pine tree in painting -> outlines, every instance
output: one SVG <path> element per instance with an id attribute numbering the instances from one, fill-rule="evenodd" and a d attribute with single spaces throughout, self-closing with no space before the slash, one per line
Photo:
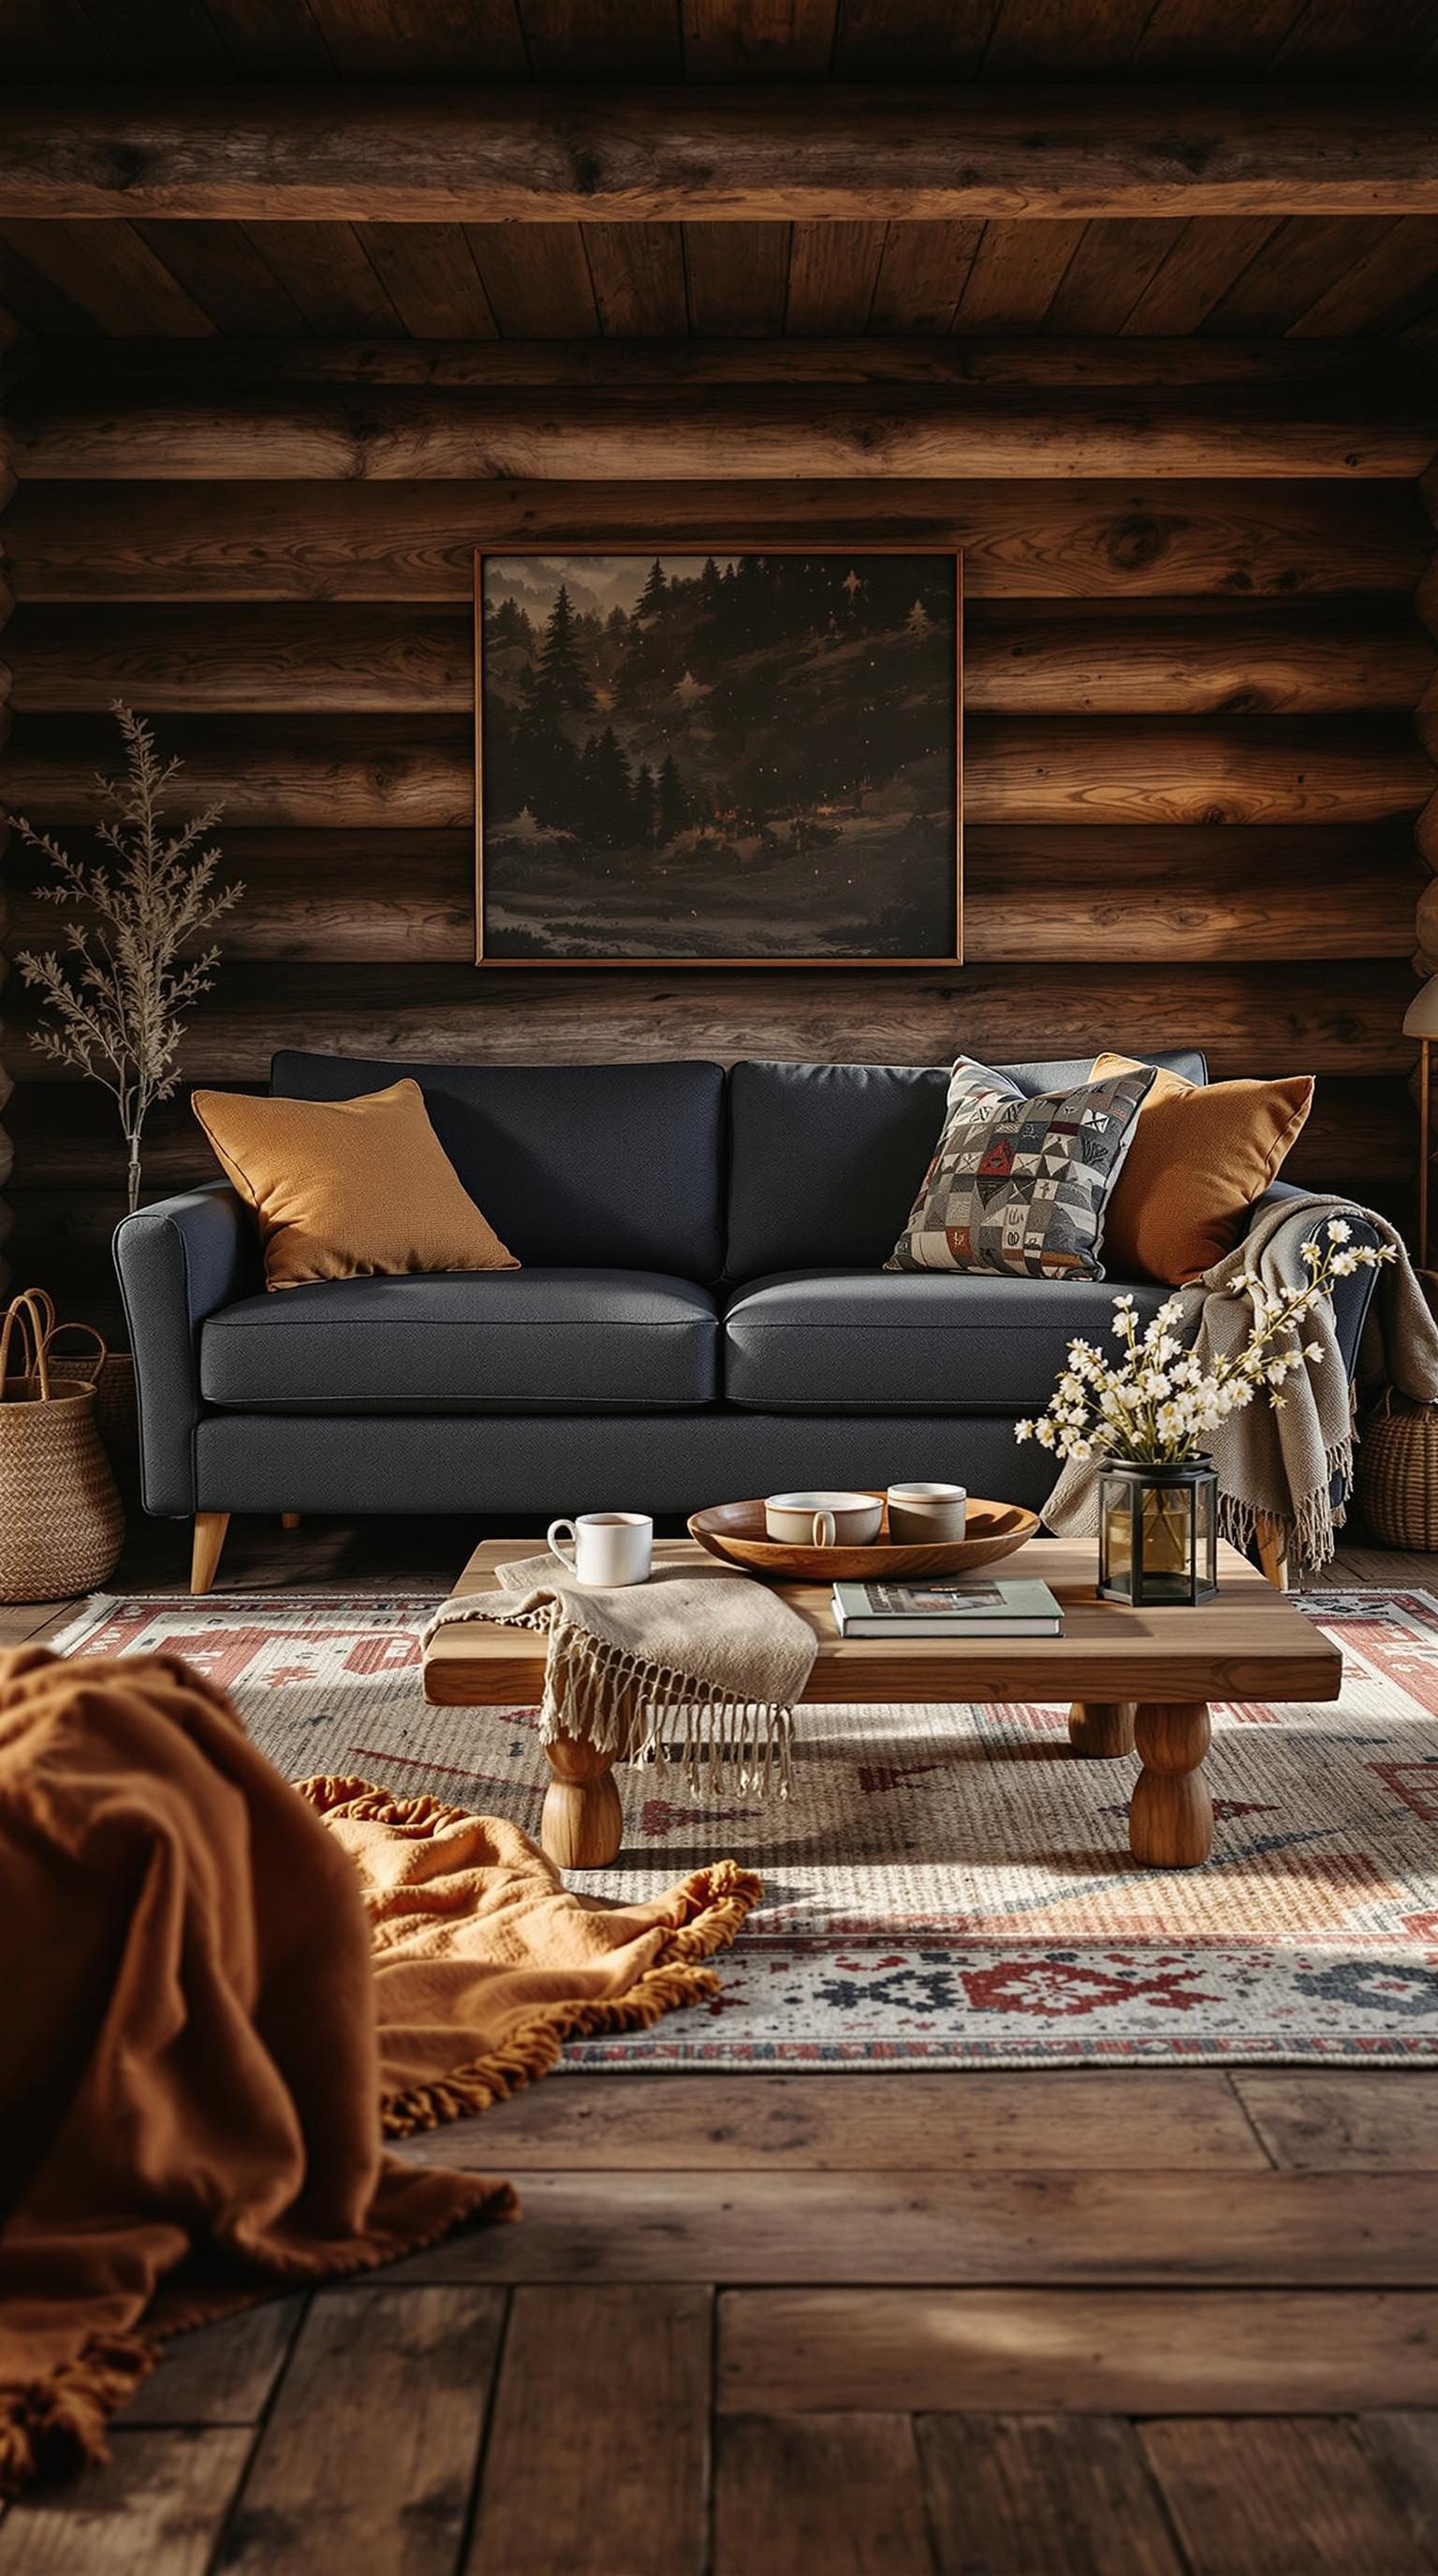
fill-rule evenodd
<path id="1" fill-rule="evenodd" d="M 533 694 L 534 704 L 543 710 L 588 716 L 594 709 L 593 692 L 581 658 L 578 626 L 566 586 L 560 585 L 545 629 Z"/>
<path id="2" fill-rule="evenodd" d="M 661 563 L 657 558 L 652 562 L 647 579 L 635 608 L 635 616 L 641 620 L 657 615 L 664 607 L 668 589 Z"/>

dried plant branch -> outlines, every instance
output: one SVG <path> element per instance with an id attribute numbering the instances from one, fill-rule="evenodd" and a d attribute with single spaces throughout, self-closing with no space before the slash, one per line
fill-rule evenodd
<path id="1" fill-rule="evenodd" d="M 19 954 L 22 979 L 41 994 L 41 1022 L 31 1036 L 38 1053 L 100 1082 L 115 1097 L 128 1150 L 128 1206 L 133 1211 L 140 1199 L 142 1134 L 149 1109 L 176 1090 L 185 1012 L 213 985 L 219 946 L 181 955 L 229 913 L 244 891 L 241 883 L 216 887 L 220 853 L 208 840 L 224 809 L 215 802 L 175 831 L 166 831 L 159 809 L 182 765 L 178 758 L 160 761 L 149 725 L 119 700 L 113 706 L 127 755 L 125 776 L 96 780 L 112 811 L 98 822 L 95 832 L 111 863 L 77 861 L 57 840 L 18 815 L 10 818 L 21 839 L 48 860 L 56 881 L 39 890 L 41 899 L 66 910 L 61 950 Z"/>

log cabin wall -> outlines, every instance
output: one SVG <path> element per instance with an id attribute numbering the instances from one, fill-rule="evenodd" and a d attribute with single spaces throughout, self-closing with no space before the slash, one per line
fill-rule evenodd
<path id="1" fill-rule="evenodd" d="M 1413 600 L 1435 542 L 1418 488 L 1434 444 L 1433 402 L 1410 354 L 1318 341 L 873 341 L 529 345 L 128 343 L 32 345 L 12 369 L 14 495 L 2 525 L 12 588 L 9 803 L 68 838 L 94 815 L 93 771 L 115 758 L 109 701 L 125 697 L 184 758 L 183 807 L 223 797 L 225 869 L 245 880 L 214 995 L 196 1008 L 183 1066 L 190 1081 L 259 1086 L 276 1046 L 463 1060 L 773 1055 L 905 1062 L 1198 1044 L 1216 1077 L 1314 1070 L 1318 1106 L 1289 1168 L 1405 1212 L 1415 1145 L 1403 1034 L 1423 870 L 1412 835 L 1435 778 L 1413 720 L 1436 660 Z M 848 537 L 959 546 L 966 552 L 966 962 L 958 968 L 515 970 L 473 966 L 470 554 L 477 544 L 543 550 L 602 542 L 660 549 Z M 70 1309 L 110 1313 L 108 1246 L 123 1175 L 104 1097 L 33 1054 L 17 977 L 8 990 L 14 1270 L 46 1280 Z M 209 1174 L 208 1157 L 182 1098 L 155 1116 L 145 1152 L 148 1194 Z M 54 937 L 31 862 L 11 843 L 9 949 Z"/>

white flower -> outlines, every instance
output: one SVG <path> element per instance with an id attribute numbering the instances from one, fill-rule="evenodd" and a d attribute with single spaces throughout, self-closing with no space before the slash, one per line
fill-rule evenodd
<path id="1" fill-rule="evenodd" d="M 1035 1426 L 1032 1420 L 1021 1420 L 1015 1424 L 1014 1436 L 1017 1443 L 1023 1444 L 1031 1440 L 1034 1436 Z"/>
<path id="2" fill-rule="evenodd" d="M 1093 1456 L 1093 1443 L 1086 1438 L 1072 1440 L 1069 1445 L 1068 1454 L 1071 1459 L 1081 1461 Z"/>
<path id="3" fill-rule="evenodd" d="M 1330 1242 L 1342 1244 L 1351 1241 L 1352 1228 L 1347 1220 L 1340 1217 L 1329 1220 L 1328 1231 Z"/>
<path id="4" fill-rule="evenodd" d="M 1323 1349 L 1315 1343 L 1310 1343 L 1304 1347 L 1304 1356 L 1310 1363 L 1321 1364 L 1324 1357 Z"/>

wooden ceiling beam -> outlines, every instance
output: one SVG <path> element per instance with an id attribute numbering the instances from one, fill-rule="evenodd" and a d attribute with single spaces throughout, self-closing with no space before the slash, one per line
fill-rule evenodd
<path id="1" fill-rule="evenodd" d="M 830 84 L 721 89 L 248 87 L 219 89 L 14 89 L 0 108 L 0 218 L 13 219 L 109 216 L 295 221 L 840 220 L 1438 214 L 1438 99 L 1428 84 L 1344 84 L 857 88 Z"/>
<path id="2" fill-rule="evenodd" d="M 299 386 L 232 392 L 224 403 L 202 390 L 125 384 L 88 393 L 74 385 L 49 401 L 18 391 L 10 425 L 11 462 L 22 479 L 561 479 L 687 481 L 797 476 L 840 479 L 1153 476 L 1417 478 L 1432 460 L 1435 439 L 1432 408 L 1355 377 L 1350 386 L 1074 390 L 1060 395 L 953 386 L 838 392 L 808 385 L 659 392 L 606 389 L 546 393 Z"/>

